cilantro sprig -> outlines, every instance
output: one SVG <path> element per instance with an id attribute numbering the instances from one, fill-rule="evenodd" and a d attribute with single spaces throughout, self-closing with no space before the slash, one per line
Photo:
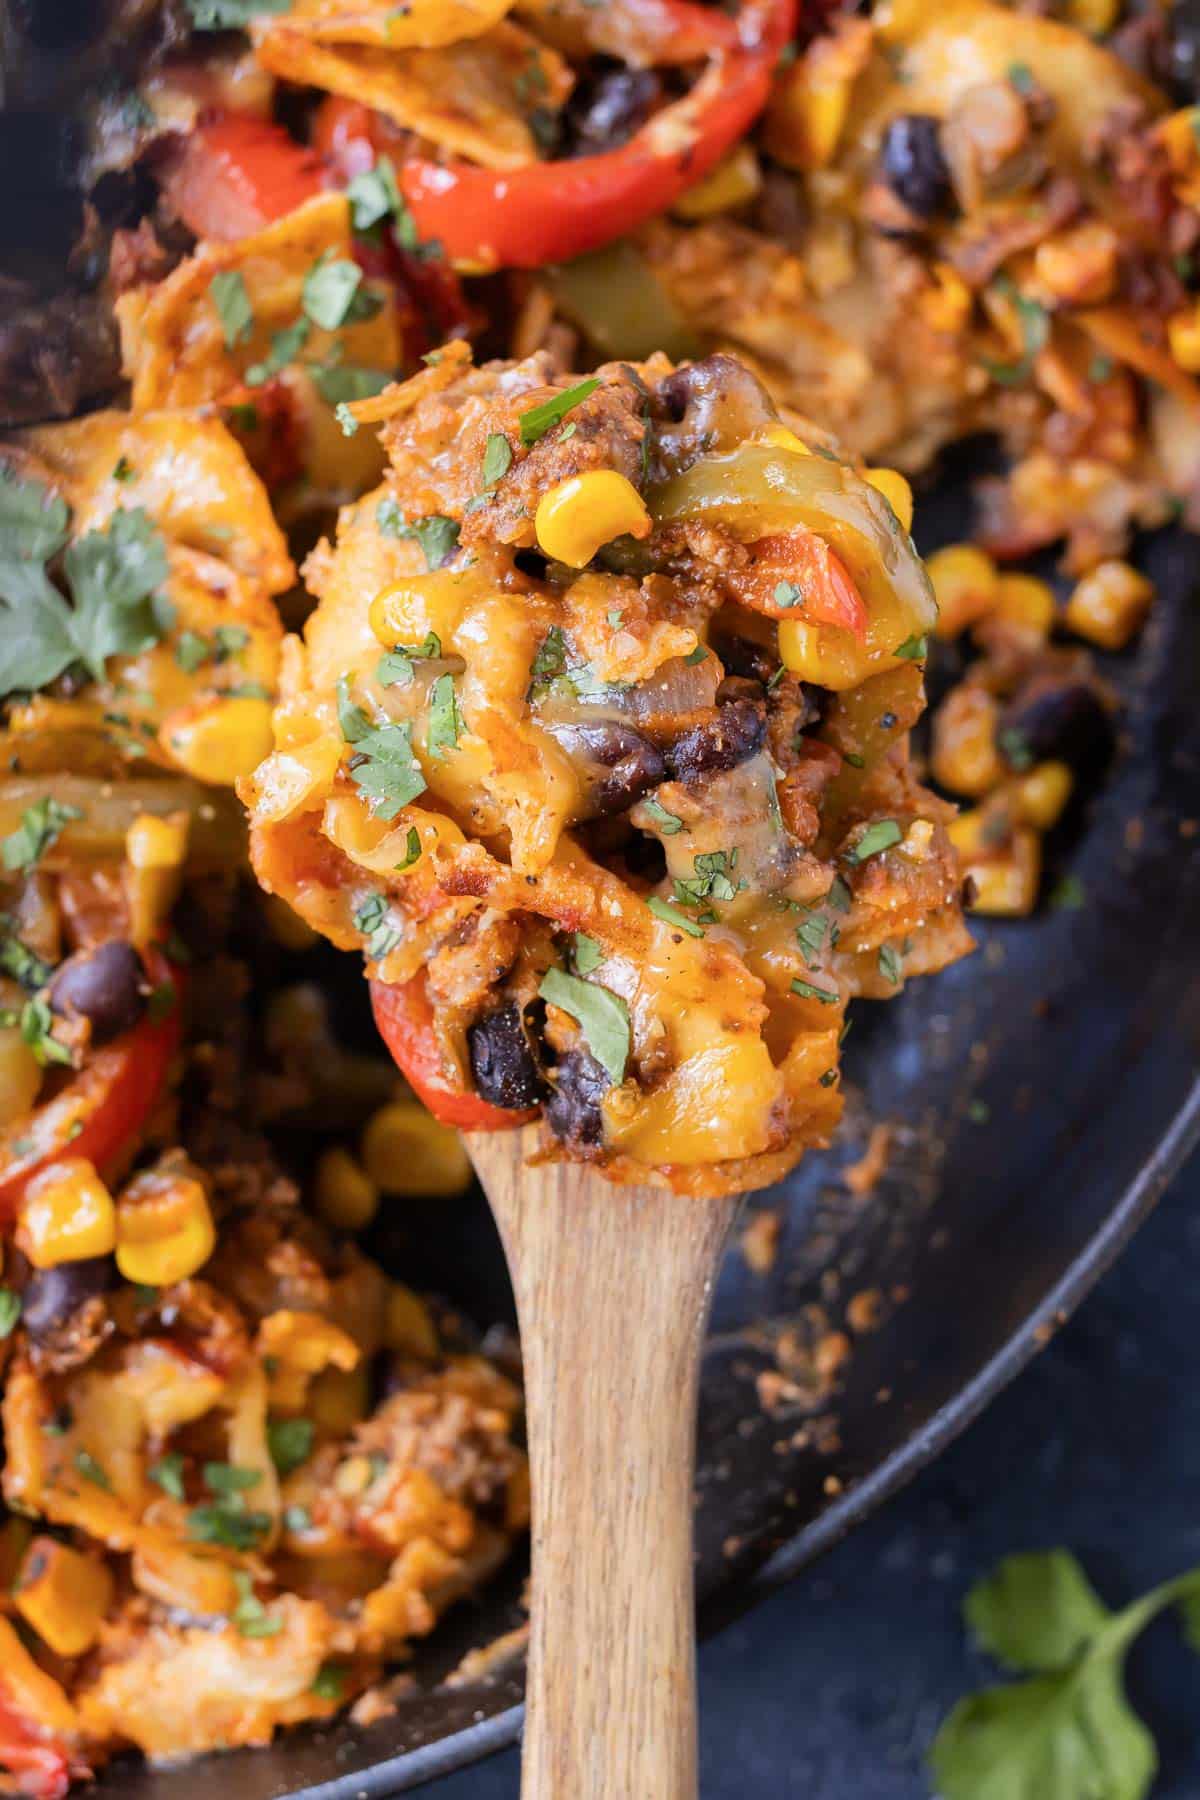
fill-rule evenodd
<path id="1" fill-rule="evenodd" d="M 393 820 L 403 808 L 425 790 L 426 784 L 412 748 L 410 721 L 374 723 L 362 709 L 350 700 L 347 681 L 344 676 L 338 683 L 338 716 L 344 739 L 354 749 L 348 770 L 351 778 L 367 797 L 371 812 L 383 820 Z"/>
<path id="2" fill-rule="evenodd" d="M 163 538 L 141 509 L 118 510 L 105 530 L 87 532 L 63 549 L 69 535 L 70 513 L 65 503 L 41 484 L 7 475 L 0 480 L 0 618 L 6 652 L 0 683 L 0 696 L 41 689 L 73 665 L 81 665 L 94 681 L 103 681 L 108 657 L 139 652 L 163 636 L 163 617 L 155 609 L 155 598 L 169 571 Z M 71 604 L 50 578 L 45 565 L 60 552 Z"/>
<path id="3" fill-rule="evenodd" d="M 35 867 L 47 850 L 51 848 L 66 825 L 83 816 L 79 808 L 56 801 L 51 796 L 44 796 L 23 811 L 19 826 L 0 841 L 0 860 L 6 870 L 25 870 Z"/>
<path id="4" fill-rule="evenodd" d="M 539 987 L 539 996 L 565 1012 L 576 1021 L 592 1055 L 615 1084 L 623 1080 L 631 1046 L 631 1029 L 628 1008 L 624 1000 L 606 988 L 556 967 L 546 970 Z"/>
<path id="5" fill-rule="evenodd" d="M 993 1797 L 1092 1795 L 1110 1800 L 1143 1800 L 1156 1774 L 1158 1759 L 1153 1737 L 1126 1700 L 1122 1668 L 1128 1649 L 1153 1618 L 1170 1605 L 1180 1607 L 1189 1644 L 1200 1650 L 1200 1569 L 1166 1581 L 1121 1611 L 1112 1611 L 1094 1590 L 1074 1556 L 1062 1549 L 1010 1556 L 969 1591 L 964 1609 L 967 1622 L 983 1650 L 1027 1679 L 986 1689 L 959 1702 L 939 1730 L 929 1756 L 941 1800 L 989 1800 Z"/>

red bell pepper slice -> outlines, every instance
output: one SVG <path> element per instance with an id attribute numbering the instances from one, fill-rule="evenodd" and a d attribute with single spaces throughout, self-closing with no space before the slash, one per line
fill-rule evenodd
<path id="1" fill-rule="evenodd" d="M 606 244 L 671 206 L 682 193 L 699 182 L 746 133 L 767 101 L 778 56 L 792 35 L 796 0 L 750 0 L 739 16 L 737 46 L 717 53 L 688 95 L 653 116 L 626 144 L 613 151 L 562 161 L 541 162 L 503 172 L 460 162 L 442 163 L 408 157 L 399 168 L 398 180 L 422 241 L 438 241 L 452 261 L 482 270 L 504 267 L 532 268 L 572 258 Z"/>
<path id="2" fill-rule="evenodd" d="M 536 1118 L 538 1109 L 514 1110 L 495 1106 L 462 1086 L 457 1070 L 448 1068 L 437 1043 L 433 1014 L 423 974 L 419 974 L 403 985 L 390 985 L 376 980 L 369 983 L 375 1022 L 395 1062 L 417 1096 L 440 1122 L 467 1131 L 488 1131 L 514 1128 Z"/>
<path id="3" fill-rule="evenodd" d="M 861 643 L 866 637 L 869 616 L 862 596 L 842 561 L 819 535 L 804 527 L 758 539 L 748 546 L 752 559 L 749 567 L 732 578 L 740 602 L 778 621 L 793 618 L 804 622 L 834 626 L 852 633 Z"/>
<path id="4" fill-rule="evenodd" d="M 161 177 L 165 198 L 180 218 L 198 237 L 227 242 L 251 235 L 303 204 L 326 186 L 322 163 L 314 151 L 297 143 L 281 127 L 248 114 L 218 113 L 197 125 Z"/>
<path id="5" fill-rule="evenodd" d="M 40 1737 L 17 1710 L 8 1703 L 0 1686 L 0 1770 L 10 1773 L 17 1782 L 17 1792 L 31 1800 L 63 1800 L 70 1788 L 74 1761 L 68 1749 L 51 1738 Z"/>
<path id="6" fill-rule="evenodd" d="M 0 1134 L 0 1219 L 14 1217 L 28 1181 L 43 1169 L 64 1156 L 87 1158 L 102 1172 L 117 1163 L 152 1114 L 164 1090 L 170 1065 L 181 1039 L 179 972 L 153 949 L 144 956 L 148 975 L 157 990 L 169 982 L 175 989 L 175 1003 L 167 1010 L 152 1007 L 132 1030 L 92 1053 L 83 1069 L 56 1096 L 37 1109 L 30 1119 L 20 1120 Z"/>

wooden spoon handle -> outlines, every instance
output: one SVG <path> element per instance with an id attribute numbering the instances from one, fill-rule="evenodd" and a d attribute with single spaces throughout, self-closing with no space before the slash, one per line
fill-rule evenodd
<path id="1" fill-rule="evenodd" d="M 574 1164 L 520 1167 L 513 1135 L 467 1140 L 504 1238 L 521 1322 L 532 1476 L 532 1613 L 522 1787 L 523 1800 L 697 1800 L 692 1521 L 697 1385 L 704 1330 L 716 1270 L 738 1200 L 697 1200 L 646 1188 L 616 1188 Z"/>

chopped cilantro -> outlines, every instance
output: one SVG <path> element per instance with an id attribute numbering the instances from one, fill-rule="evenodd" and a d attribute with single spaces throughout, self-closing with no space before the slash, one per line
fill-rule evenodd
<path id="1" fill-rule="evenodd" d="M 310 324 L 308 318 L 299 318 L 290 326 L 273 334 L 268 355 L 262 362 L 250 365 L 245 372 L 246 384 L 253 387 L 265 384 L 292 362 L 306 343 L 310 333 Z"/>
<path id="2" fill-rule="evenodd" d="M 599 387 L 599 380 L 593 377 L 580 382 L 521 414 L 519 420 L 521 440 L 523 444 L 530 445 L 536 442 L 550 429 Z"/>
<path id="3" fill-rule="evenodd" d="M 82 817 L 81 809 L 62 804 L 47 795 L 35 802 L 22 813 L 20 825 L 0 841 L 0 855 L 4 868 L 9 870 L 30 869 L 38 863 L 45 852 L 53 846 L 62 830 L 67 824 Z"/>
<path id="4" fill-rule="evenodd" d="M 372 397 L 382 391 L 392 378 L 388 371 L 352 364 L 344 364 L 333 353 L 323 362 L 309 362 L 306 366 L 313 381 L 324 400 L 334 408 Z"/>
<path id="5" fill-rule="evenodd" d="M 353 912 L 353 924 L 366 938 L 365 949 L 369 958 L 380 962 L 401 942 L 401 933 L 390 921 L 389 905 L 386 897 L 379 892 L 368 896 Z M 285 1425 L 295 1424 L 306 1427 L 312 1432 L 306 1420 L 284 1421 Z"/>
<path id="6" fill-rule="evenodd" d="M 844 914 L 849 912 L 852 902 L 852 896 L 848 885 L 841 876 L 836 875 L 825 898 L 825 903 L 838 912 Z"/>
<path id="7" fill-rule="evenodd" d="M 388 157 L 380 157 L 372 168 L 360 172 L 347 184 L 346 195 L 351 207 L 354 230 L 364 233 L 378 223 L 395 215 L 404 205 L 396 179 L 394 166 Z"/>
<path id="8" fill-rule="evenodd" d="M 1009 727 L 998 733 L 998 744 L 1006 760 L 1013 769 L 1020 771 L 1029 769 L 1035 761 L 1034 753 L 1024 733 L 1018 727 Z"/>
<path id="9" fill-rule="evenodd" d="M 695 666 L 704 661 L 708 654 L 708 647 L 699 643 L 684 659 L 685 666 Z"/>
<path id="10" fill-rule="evenodd" d="M 21 1297 L 13 1290 L 7 1287 L 0 1287 L 0 1341 L 10 1336 L 20 1317 L 22 1306 Z"/>
<path id="11" fill-rule="evenodd" d="M 675 906 L 656 895 L 651 895 L 647 901 L 648 909 L 661 921 L 696 938 L 703 938 L 705 934 L 704 926 L 689 918 Z"/>
<path id="12" fill-rule="evenodd" d="M 630 1050 L 631 1034 L 628 1009 L 624 1000 L 603 987 L 555 967 L 546 971 L 539 986 L 539 996 L 575 1019 L 592 1055 L 616 1084 L 623 1080 Z"/>
<path id="13" fill-rule="evenodd" d="M 1081 880 L 1073 874 L 1068 874 L 1061 879 L 1050 894 L 1049 903 L 1054 910 L 1080 911 L 1086 904 L 1086 890 Z"/>
<path id="14" fill-rule="evenodd" d="M 371 318 L 381 310 L 382 302 L 379 296 L 363 288 L 363 271 L 359 264 L 347 258 L 338 258 L 328 251 L 323 253 L 307 272 L 302 287 L 302 308 L 308 319 L 324 330 L 335 331 L 344 325 Z"/>
<path id="15" fill-rule="evenodd" d="M 683 830 L 683 821 L 667 809 L 651 795 L 641 802 L 642 811 L 658 828 L 662 835 L 672 836 Z"/>
<path id="16" fill-rule="evenodd" d="M 395 500 L 386 499 L 377 504 L 376 520 L 380 530 L 389 536 L 417 541 L 424 556 L 427 569 L 431 572 L 441 567 L 453 553 L 459 541 L 460 526 L 457 521 L 445 515 L 433 514 L 409 524 Z"/>
<path id="17" fill-rule="evenodd" d="M 52 978 L 53 968 L 39 958 L 16 936 L 11 927 L 11 922 L 0 918 L 0 971 L 11 976 L 27 989 L 33 990 L 43 986 Z"/>
<path id="18" fill-rule="evenodd" d="M 430 692 L 427 742 L 430 755 L 440 758 L 457 745 L 464 727 L 464 722 L 458 705 L 453 675 L 447 672 L 437 677 Z"/>
<path id="19" fill-rule="evenodd" d="M 85 1449 L 80 1448 L 76 1453 L 74 1461 L 77 1471 L 87 1480 L 107 1492 L 112 1492 L 112 1485 L 109 1476 L 96 1459 Z"/>
<path id="20" fill-rule="evenodd" d="M 800 978 L 794 978 L 790 984 L 791 990 L 796 995 L 830 1005 L 838 1005 L 840 997 L 837 991 L 831 991 Z"/>
<path id="21" fill-rule="evenodd" d="M 242 274 L 236 270 L 224 270 L 214 275 L 209 284 L 209 292 L 219 318 L 226 347 L 232 349 L 251 335 L 255 318 L 254 312 Z"/>
<path id="22" fill-rule="evenodd" d="M 896 657 L 907 660 L 923 660 L 927 655 L 927 636 L 914 634 L 905 639 L 901 644 L 896 647 L 893 653 Z"/>
<path id="23" fill-rule="evenodd" d="M 830 922 L 821 913 L 814 913 L 805 918 L 801 925 L 797 927 L 796 936 L 805 962 L 810 969 L 815 967 L 822 951 L 829 931 Z"/>
<path id="24" fill-rule="evenodd" d="M 775 586 L 773 593 L 774 600 L 777 605 L 784 608 L 791 608 L 803 602 L 803 591 L 793 582 L 786 580 L 780 580 Z"/>
<path id="25" fill-rule="evenodd" d="M 420 646 L 397 646 L 378 660 L 375 671 L 376 678 L 383 687 L 410 684 L 414 677 L 413 660 L 438 659 L 442 654 L 440 640 L 435 633 L 430 632 Z"/>
<path id="26" fill-rule="evenodd" d="M 256 15 L 281 13 L 288 10 L 292 0 L 186 0 L 193 23 L 198 30 L 220 30 L 246 27 Z"/>
<path id="27" fill-rule="evenodd" d="M 876 821 L 867 827 L 846 854 L 846 862 L 857 865 L 901 842 L 904 832 L 896 820 L 885 819 Z"/>
<path id="28" fill-rule="evenodd" d="M 1035 79 L 1029 65 L 1023 62 L 1015 61 L 1008 66 L 1007 77 L 1011 85 L 1022 95 L 1028 95 L 1033 91 L 1035 84 Z"/>
<path id="29" fill-rule="evenodd" d="M 347 680 L 344 676 L 338 682 L 338 714 L 344 740 L 354 748 L 349 770 L 352 779 L 368 798 L 371 810 L 377 817 L 387 820 L 394 819 L 404 806 L 424 791 L 426 784 L 412 749 L 410 721 L 374 724 L 362 709 L 349 701 Z"/>
<path id="30" fill-rule="evenodd" d="M 22 1039 L 30 1047 L 37 1062 L 44 1067 L 51 1064 L 70 1065 L 71 1051 L 52 1035 L 54 1016 L 47 1001 L 33 997 L 22 1007 L 19 1018 L 19 1028 Z"/>
<path id="31" fill-rule="evenodd" d="M 136 478 L 136 470 L 125 456 L 120 455 L 112 471 L 112 478 L 119 483 L 125 484 Z"/>
<path id="32" fill-rule="evenodd" d="M 730 851 L 721 850 L 697 854 L 693 860 L 694 878 L 687 880 L 676 879 L 674 886 L 674 898 L 684 904 L 696 904 L 709 897 L 722 901 L 732 901 L 743 882 L 733 880 L 738 853 L 734 848 Z"/>
<path id="33" fill-rule="evenodd" d="M 513 456 L 512 448 L 503 433 L 490 433 L 487 439 L 481 470 L 481 477 L 484 489 L 488 490 L 495 486 L 507 472 L 512 464 Z"/>
<path id="34" fill-rule="evenodd" d="M 107 657 L 141 651 L 162 635 L 151 604 L 156 590 L 168 574 L 162 537 L 141 509 L 118 510 L 105 531 L 92 531 L 77 539 L 66 551 L 62 562 L 74 605 L 68 605 L 41 565 L 63 544 L 69 520 L 68 510 L 38 483 L 0 482 L 0 597 L 6 640 L 5 668 L 0 678 L 0 693 L 40 689 L 73 664 L 82 663 L 94 680 L 103 680 Z"/>
<path id="35" fill-rule="evenodd" d="M 575 970 L 581 977 L 593 973 L 603 960 L 604 953 L 598 941 L 585 933 L 578 931 L 573 934 L 572 949 Z"/>
<path id="36" fill-rule="evenodd" d="M 345 1692 L 346 1672 L 342 1666 L 333 1662 L 326 1662 L 321 1665 L 312 1684 L 311 1692 L 319 1698 L 336 1702 L 341 1700 Z"/>
<path id="37" fill-rule="evenodd" d="M 308 1508 L 297 1504 L 292 1504 L 283 1509 L 282 1522 L 285 1530 L 292 1533 L 297 1533 L 305 1531 L 311 1528 L 312 1520 L 311 1514 Z"/>
<path id="38" fill-rule="evenodd" d="M 315 1428 L 311 1420 L 300 1417 L 269 1420 L 267 1428 L 267 1438 L 269 1451 L 276 1468 L 281 1476 L 286 1476 L 308 1459 L 313 1447 Z"/>
<path id="39" fill-rule="evenodd" d="M 878 968 L 883 977 L 894 985 L 899 985 L 902 978 L 902 967 L 900 955 L 893 945 L 886 943 L 880 947 L 878 954 Z"/>
<path id="40" fill-rule="evenodd" d="M 243 1551 L 253 1549 L 271 1531 L 272 1517 L 268 1512 L 246 1510 L 239 1494 L 231 1498 L 195 1507 L 188 1513 L 187 1534 L 194 1541 L 212 1543 Z"/>
<path id="41" fill-rule="evenodd" d="M 202 1474 L 204 1483 L 210 1492 L 222 1496 L 242 1493 L 257 1485 L 261 1479 L 260 1471 L 253 1468 L 209 1460 L 203 1465 Z"/>
<path id="42" fill-rule="evenodd" d="M 990 1108 L 987 1102 L 980 1098 L 974 1098 L 967 1104 L 966 1115 L 971 1124 L 984 1124 L 989 1121 L 991 1114 Z"/>
<path id="43" fill-rule="evenodd" d="M 536 653 L 530 671 L 532 684 L 531 691 L 548 687 L 554 681 L 566 673 L 566 645 L 561 627 L 551 626 Z"/>
<path id="44" fill-rule="evenodd" d="M 262 1638 L 275 1635 L 283 1629 L 283 1619 L 278 1615 L 269 1614 L 254 1592 L 252 1575 L 246 1570 L 234 1570 L 233 1577 L 238 1596 L 238 1603 L 232 1617 L 240 1635 L 246 1638 Z"/>
<path id="45" fill-rule="evenodd" d="M 186 629 L 180 636 L 175 647 L 175 661 L 187 673 L 194 673 L 209 659 L 211 652 L 211 645 L 201 634 Z"/>
<path id="46" fill-rule="evenodd" d="M 167 1452 L 147 1469 L 147 1477 L 174 1499 L 181 1501 L 185 1500 L 184 1472 L 184 1458 L 180 1452 Z"/>

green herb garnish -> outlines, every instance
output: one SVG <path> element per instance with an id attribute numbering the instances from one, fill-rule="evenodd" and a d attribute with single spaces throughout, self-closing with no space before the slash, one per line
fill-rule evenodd
<path id="1" fill-rule="evenodd" d="M 782 608 L 792 608 L 802 603 L 804 596 L 799 586 L 789 580 L 781 580 L 774 586 L 773 595 L 775 603 Z"/>
<path id="2" fill-rule="evenodd" d="M 454 678 L 451 673 L 444 673 L 435 680 L 430 692 L 427 742 L 430 755 L 440 758 L 456 746 L 465 726 L 457 701 Z"/>
<path id="3" fill-rule="evenodd" d="M 74 1459 L 76 1469 L 85 1479 L 107 1492 L 112 1492 L 112 1484 L 105 1470 L 86 1449 L 78 1449 Z"/>
<path id="4" fill-rule="evenodd" d="M 425 789 L 426 784 L 412 749 L 410 721 L 373 723 L 364 711 L 349 700 L 347 679 L 343 676 L 338 683 L 338 716 L 344 739 L 354 749 L 348 769 L 352 779 L 368 797 L 371 811 L 379 818 L 391 820 Z"/>
<path id="5" fill-rule="evenodd" d="M 420 858 L 422 851 L 421 839 L 418 829 L 414 826 L 409 828 L 406 840 L 406 850 L 404 860 L 394 865 L 396 872 L 404 872 L 413 866 Z"/>
<path id="6" fill-rule="evenodd" d="M 226 347 L 232 349 L 251 335 L 255 318 L 254 312 L 242 274 L 236 270 L 226 270 L 214 275 L 209 284 L 209 292 L 219 318 Z"/>
<path id="7" fill-rule="evenodd" d="M 856 842 L 846 853 L 845 861 L 857 865 L 901 842 L 904 835 L 902 828 L 894 819 L 877 820 L 866 828 Z"/>
<path id="8" fill-rule="evenodd" d="M 246 27 L 256 15 L 281 13 L 288 10 L 292 0 L 186 0 L 194 26 L 200 30 L 220 30 Z"/>
<path id="9" fill-rule="evenodd" d="M 310 333 L 310 324 L 308 318 L 300 318 L 290 326 L 273 334 L 267 357 L 261 362 L 250 365 L 245 372 L 246 385 L 259 386 L 265 384 L 292 362 L 306 343 Z"/>
<path id="10" fill-rule="evenodd" d="M 22 1309 L 22 1298 L 13 1290 L 7 1287 L 0 1287 L 0 1340 L 9 1337 L 17 1325 Z"/>
<path id="11" fill-rule="evenodd" d="M 575 971 L 581 976 L 585 976 L 595 971 L 603 960 L 604 953 L 598 941 L 587 934 L 578 931 L 573 934 L 572 945 L 572 952 Z"/>
<path id="12" fill-rule="evenodd" d="M 512 447 L 503 433 L 490 433 L 487 439 L 481 467 L 481 477 L 484 490 L 489 490 L 495 486 L 510 469 L 513 459 Z"/>
<path id="13" fill-rule="evenodd" d="M 896 657 L 907 660 L 924 660 L 928 653 L 927 636 L 914 634 L 905 639 L 901 644 L 896 647 L 893 653 Z"/>
<path id="14" fill-rule="evenodd" d="M 550 429 L 598 388 L 601 382 L 596 378 L 588 378 L 528 410 L 518 418 L 522 444 L 530 445 L 536 442 Z"/>
<path id="15" fill-rule="evenodd" d="M 423 553 L 427 569 L 432 572 L 444 565 L 457 547 L 461 528 L 457 521 L 447 516 L 434 514 L 409 524 L 395 500 L 386 499 L 378 503 L 375 519 L 385 535 L 416 540 Z"/>
<path id="16" fill-rule="evenodd" d="M 678 907 L 653 894 L 647 901 L 648 909 L 661 921 L 695 938 L 703 938 L 705 934 L 704 927 L 680 911 Z"/>
<path id="17" fill-rule="evenodd" d="M 791 991 L 798 996 L 818 1001 L 828 1005 L 838 1005 L 840 998 L 838 991 L 830 991 L 800 978 L 794 978 L 790 984 Z"/>
<path id="18" fill-rule="evenodd" d="M 342 1666 L 333 1662 L 327 1662 L 322 1664 L 312 1684 L 311 1692 L 320 1698 L 331 1701 L 340 1701 L 345 1693 L 346 1671 Z"/>
<path id="19" fill-rule="evenodd" d="M 629 1015 L 625 1001 L 605 988 L 570 974 L 559 968 L 550 968 L 544 975 L 539 987 L 539 996 L 569 1014 L 577 1023 L 592 1055 L 616 1084 L 623 1080 L 630 1050 L 631 1038 Z"/>
<path id="20" fill-rule="evenodd" d="M 663 806 L 658 800 L 651 796 L 642 800 L 641 807 L 643 812 L 658 828 L 662 835 L 672 836 L 683 830 L 683 821 Z"/>
<path id="21" fill-rule="evenodd" d="M 347 258 L 337 258 L 327 251 L 314 263 L 305 276 L 302 289 L 302 308 L 308 319 L 324 330 L 335 331 L 344 325 L 371 318 L 381 310 L 383 300 L 363 287 L 363 271 L 357 263 Z"/>
<path id="22" fill-rule="evenodd" d="M 167 1452 L 146 1470 L 148 1478 L 174 1499 L 182 1502 L 185 1498 L 184 1473 L 184 1456 L 179 1452 Z"/>
<path id="23" fill-rule="evenodd" d="M 313 1447 L 315 1428 L 312 1421 L 301 1416 L 269 1420 L 267 1428 L 267 1438 L 269 1451 L 276 1468 L 281 1476 L 286 1476 L 308 1459 Z"/>
<path id="24" fill-rule="evenodd" d="M 884 944 L 879 949 L 877 962 L 880 973 L 893 985 L 900 985 L 902 977 L 902 966 L 900 954 L 892 944 Z"/>
<path id="25" fill-rule="evenodd" d="M 35 867 L 45 852 L 55 843 L 63 828 L 69 823 L 82 817 L 81 809 L 62 804 L 48 796 L 35 802 L 22 813 L 21 823 L 15 830 L 0 841 L 0 859 L 7 870 L 29 869 Z"/>

